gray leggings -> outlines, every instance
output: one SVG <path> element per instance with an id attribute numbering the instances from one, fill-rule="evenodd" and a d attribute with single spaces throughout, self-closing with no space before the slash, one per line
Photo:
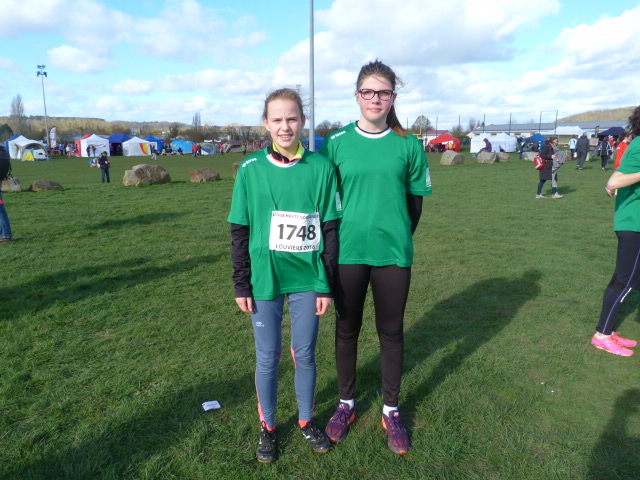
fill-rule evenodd
<path id="1" fill-rule="evenodd" d="M 271 428 L 276 426 L 276 412 L 278 392 L 278 369 L 282 353 L 282 323 L 284 312 L 285 295 L 281 295 L 272 300 L 265 301 L 255 300 L 254 305 L 256 313 L 252 314 L 252 320 L 255 340 L 257 365 L 255 376 L 256 388 L 258 396 L 258 408 L 261 421 Z M 306 421 L 311 420 L 313 415 L 317 372 L 315 354 L 319 322 L 319 318 L 316 314 L 316 306 L 317 292 L 288 293 L 292 325 L 291 330 L 291 350 L 295 365 L 295 385 L 299 411 L 299 420 Z"/>

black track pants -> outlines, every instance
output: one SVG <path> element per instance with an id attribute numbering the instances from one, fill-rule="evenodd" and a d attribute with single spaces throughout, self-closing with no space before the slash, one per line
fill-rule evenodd
<path id="1" fill-rule="evenodd" d="M 371 284 L 375 310 L 376 327 L 380 343 L 380 350 L 384 403 L 389 406 L 398 406 L 403 363 L 403 319 L 410 285 L 411 269 L 394 265 L 379 267 L 367 265 L 349 265 L 339 264 L 335 303 L 337 313 L 336 326 L 336 358 L 340 397 L 344 399 L 355 399 L 356 369 L 358 340 L 363 320 L 363 311 L 368 285 Z"/>

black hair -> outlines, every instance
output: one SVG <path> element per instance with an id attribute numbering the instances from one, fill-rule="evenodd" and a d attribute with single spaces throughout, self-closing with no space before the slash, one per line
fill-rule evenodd
<path id="1" fill-rule="evenodd" d="M 636 136 L 640 135 L 640 106 L 637 106 L 629 119 L 629 126 L 628 128 L 633 135 Z"/>

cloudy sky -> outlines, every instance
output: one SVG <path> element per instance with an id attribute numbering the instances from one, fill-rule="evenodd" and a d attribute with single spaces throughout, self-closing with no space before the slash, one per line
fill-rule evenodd
<path id="1" fill-rule="evenodd" d="M 593 0 L 367 0 L 315 0 L 315 124 L 324 120 L 348 122 L 359 118 L 353 94 L 355 80 L 361 64 L 378 57 L 394 68 L 404 82 L 397 101 L 400 120 L 411 124 L 422 113 L 441 129 L 485 118 L 487 124 L 513 121 L 554 121 L 557 109 L 560 117 L 591 110 L 640 104 L 640 44 L 637 33 L 640 22 L 640 3 L 636 0 L 618 0 L 612 5 Z M 41 78 L 37 76 L 37 65 L 46 65 L 45 90 L 48 116 L 95 117 L 111 120 L 190 122 L 198 112 L 204 125 L 259 124 L 265 93 L 276 87 L 301 85 L 302 94 L 309 99 L 309 67 L 310 1 L 302 0 L 46 0 L 3 0 L 0 9 L 4 23 L 0 31 L 0 115 L 9 115 L 12 98 L 21 94 L 27 116 L 44 114 Z"/>

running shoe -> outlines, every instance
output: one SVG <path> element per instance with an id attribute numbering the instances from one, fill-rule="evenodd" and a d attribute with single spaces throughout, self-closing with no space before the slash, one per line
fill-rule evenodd
<path id="1" fill-rule="evenodd" d="M 602 339 L 598 339 L 595 335 L 592 339 L 592 344 L 597 348 L 602 349 L 611 353 L 622 356 L 632 356 L 634 352 L 631 350 L 622 346 L 611 336 Z"/>
<path id="2" fill-rule="evenodd" d="M 331 443 L 329 439 L 322 430 L 318 429 L 315 425 L 313 421 L 309 421 L 306 426 L 301 429 L 303 434 L 305 438 L 309 443 L 312 447 L 314 451 L 320 453 L 324 453 L 328 452 L 331 448 Z"/>
<path id="3" fill-rule="evenodd" d="M 267 427 L 265 423 L 263 423 L 258 448 L 256 454 L 257 460 L 262 463 L 270 463 L 275 460 L 276 452 L 276 433 L 275 429 L 270 431 Z"/>
<path id="4" fill-rule="evenodd" d="M 340 402 L 334 414 L 329 421 L 326 428 L 326 434 L 332 442 L 337 443 L 344 441 L 349 433 L 350 425 L 356 420 L 355 405 L 351 409 L 348 403 Z"/>
<path id="5" fill-rule="evenodd" d="M 541 194 L 537 194 L 536 197 L 536 199 L 541 199 L 546 198 L 546 196 Z"/>
<path id="6" fill-rule="evenodd" d="M 612 334 L 612 338 L 614 339 L 617 344 L 623 347 L 636 347 L 638 342 L 634 340 L 624 338 L 619 335 L 619 332 L 613 332 Z"/>
<path id="7" fill-rule="evenodd" d="M 389 447 L 394 453 L 401 454 L 407 454 L 410 448 L 410 441 L 406 430 L 404 426 L 399 413 L 398 410 L 392 410 L 387 417 L 387 415 L 382 414 L 382 425 L 385 429 Z"/>

